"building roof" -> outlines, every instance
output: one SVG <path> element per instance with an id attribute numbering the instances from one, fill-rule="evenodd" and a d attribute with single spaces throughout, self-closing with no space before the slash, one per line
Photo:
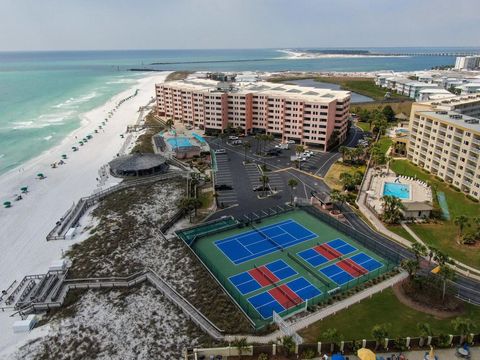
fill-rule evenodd
<path id="1" fill-rule="evenodd" d="M 342 101 L 350 97 L 350 91 L 333 90 L 321 88 L 303 86 L 286 84 L 280 84 L 261 81 L 250 83 L 230 83 L 231 87 L 227 92 L 229 95 L 242 94 L 256 94 L 275 97 L 276 96 L 290 99 L 323 103 L 328 103 L 335 99 Z M 189 80 L 174 81 L 162 84 L 169 87 L 182 88 L 189 90 L 210 93 L 217 93 L 221 92 L 218 88 L 218 82 L 210 79 L 187 79 Z"/>
<path id="2" fill-rule="evenodd" d="M 433 206 L 431 204 L 424 202 L 404 202 L 403 204 L 405 208 L 406 211 L 428 211 L 433 210 Z"/>
<path id="3" fill-rule="evenodd" d="M 138 154 L 132 154 L 119 157 L 109 162 L 110 168 L 115 172 L 119 172 L 137 171 L 146 170 L 157 167 L 161 165 L 166 163 L 166 159 L 158 154 L 144 153 Z"/>

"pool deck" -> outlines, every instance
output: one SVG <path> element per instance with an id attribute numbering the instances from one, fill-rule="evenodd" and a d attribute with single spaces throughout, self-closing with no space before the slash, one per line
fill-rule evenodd
<path id="1" fill-rule="evenodd" d="M 367 200 L 368 205 L 379 214 L 383 213 L 382 201 L 381 199 L 383 195 L 384 187 L 385 183 L 398 183 L 409 186 L 410 194 L 409 199 L 401 199 L 403 203 L 420 202 L 432 203 L 432 192 L 430 188 L 420 181 L 409 178 L 399 177 L 394 173 L 390 171 L 387 173 L 384 171 L 379 171 L 374 174 L 368 193 Z"/>

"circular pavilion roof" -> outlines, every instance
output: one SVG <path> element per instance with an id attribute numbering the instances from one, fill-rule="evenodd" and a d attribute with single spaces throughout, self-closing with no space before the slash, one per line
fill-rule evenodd
<path id="1" fill-rule="evenodd" d="M 112 171 L 116 172 L 120 172 L 139 171 L 146 170 L 158 167 L 166 163 L 166 159 L 162 156 L 157 154 L 147 153 L 141 153 L 137 154 L 132 154 L 119 157 L 109 162 L 110 167 Z"/>

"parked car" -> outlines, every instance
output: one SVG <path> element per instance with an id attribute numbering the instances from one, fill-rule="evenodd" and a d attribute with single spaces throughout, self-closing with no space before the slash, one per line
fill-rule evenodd
<path id="1" fill-rule="evenodd" d="M 258 191 L 265 191 L 269 190 L 268 186 L 258 185 L 259 186 L 254 186 L 252 190 L 255 192 Z"/>
<path id="2" fill-rule="evenodd" d="M 289 144 L 287 143 L 283 143 L 275 145 L 275 148 L 280 149 L 287 149 L 289 148 Z"/>
<path id="3" fill-rule="evenodd" d="M 230 185 L 224 184 L 218 184 L 216 185 L 215 186 L 215 190 L 219 191 L 224 190 L 231 190 L 234 188 Z"/>
<path id="4" fill-rule="evenodd" d="M 287 140 L 287 142 L 285 143 L 290 144 L 295 144 L 295 141 L 293 140 Z"/>
<path id="5" fill-rule="evenodd" d="M 242 140 L 234 140 L 229 143 L 232 145 L 240 145 L 242 144 Z"/>
<path id="6" fill-rule="evenodd" d="M 237 136 L 229 136 L 229 140 L 237 140 L 240 138 Z"/>
<path id="7" fill-rule="evenodd" d="M 213 152 L 216 154 L 226 154 L 226 150 L 224 149 L 217 149 Z"/>
<path id="8" fill-rule="evenodd" d="M 274 148 L 272 149 L 267 150 L 266 154 L 269 155 L 277 156 L 281 153 L 281 149 Z"/>

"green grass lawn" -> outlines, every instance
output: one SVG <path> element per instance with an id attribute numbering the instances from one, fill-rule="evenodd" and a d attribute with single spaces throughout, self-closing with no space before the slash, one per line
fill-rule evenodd
<path id="1" fill-rule="evenodd" d="M 351 340 L 372 339 L 371 330 L 375 325 L 385 323 L 390 323 L 389 337 L 394 338 L 412 336 L 410 337 L 419 336 L 416 323 L 429 323 L 435 335 L 454 333 L 451 324 L 451 319 L 440 320 L 431 315 L 420 312 L 405 305 L 398 300 L 392 290 L 389 289 L 375 295 L 371 298 L 367 299 L 323 320 L 316 323 L 301 331 L 300 334 L 308 343 L 321 341 L 321 334 L 330 328 L 336 328 L 344 340 Z M 480 318 L 480 307 L 476 307 L 465 303 L 466 312 L 463 316 L 471 319 Z"/>
<path id="2" fill-rule="evenodd" d="M 480 248 L 457 244 L 456 240 L 457 228 L 453 221 L 456 216 L 463 215 L 472 218 L 480 215 L 480 204 L 469 199 L 462 193 L 453 189 L 446 183 L 425 172 L 418 167 L 406 160 L 393 160 L 390 166 L 392 170 L 398 174 L 410 176 L 416 176 L 420 179 L 429 182 L 434 190 L 444 192 L 445 194 L 451 218 L 450 221 L 439 220 L 434 223 L 409 225 L 414 232 L 426 243 L 446 253 L 450 256 L 468 265 L 480 268 Z M 435 194 L 434 196 L 435 206 L 438 206 Z"/>
<path id="3" fill-rule="evenodd" d="M 387 225 L 388 230 L 389 230 L 398 235 L 404 238 L 413 243 L 414 242 L 416 242 L 416 240 L 400 225 Z"/>
<path id="4" fill-rule="evenodd" d="M 356 121 L 356 126 L 360 128 L 364 131 L 366 132 L 370 132 L 371 131 L 370 126 L 370 124 L 366 122 L 364 122 L 358 121 L 357 123 Z"/>
<path id="5" fill-rule="evenodd" d="M 348 173 L 353 175 L 356 171 L 360 171 L 365 174 L 366 166 L 364 165 L 358 165 L 356 166 L 345 164 L 341 162 L 335 162 L 331 167 L 324 178 L 324 182 L 332 189 L 343 190 L 343 185 L 339 178 L 342 173 Z"/>
<path id="6" fill-rule="evenodd" d="M 374 80 L 369 78 L 336 77 L 318 77 L 313 80 L 322 82 L 338 84 L 344 90 L 352 91 L 357 93 L 363 95 L 373 98 L 375 100 L 383 100 L 385 95 L 388 90 L 375 85 Z M 392 93 L 392 98 L 397 99 L 408 99 L 405 96 L 397 94 Z"/>
<path id="7" fill-rule="evenodd" d="M 378 140 L 377 144 L 382 152 L 383 152 L 385 155 L 387 151 L 392 144 L 394 142 L 388 137 L 383 137 Z"/>

